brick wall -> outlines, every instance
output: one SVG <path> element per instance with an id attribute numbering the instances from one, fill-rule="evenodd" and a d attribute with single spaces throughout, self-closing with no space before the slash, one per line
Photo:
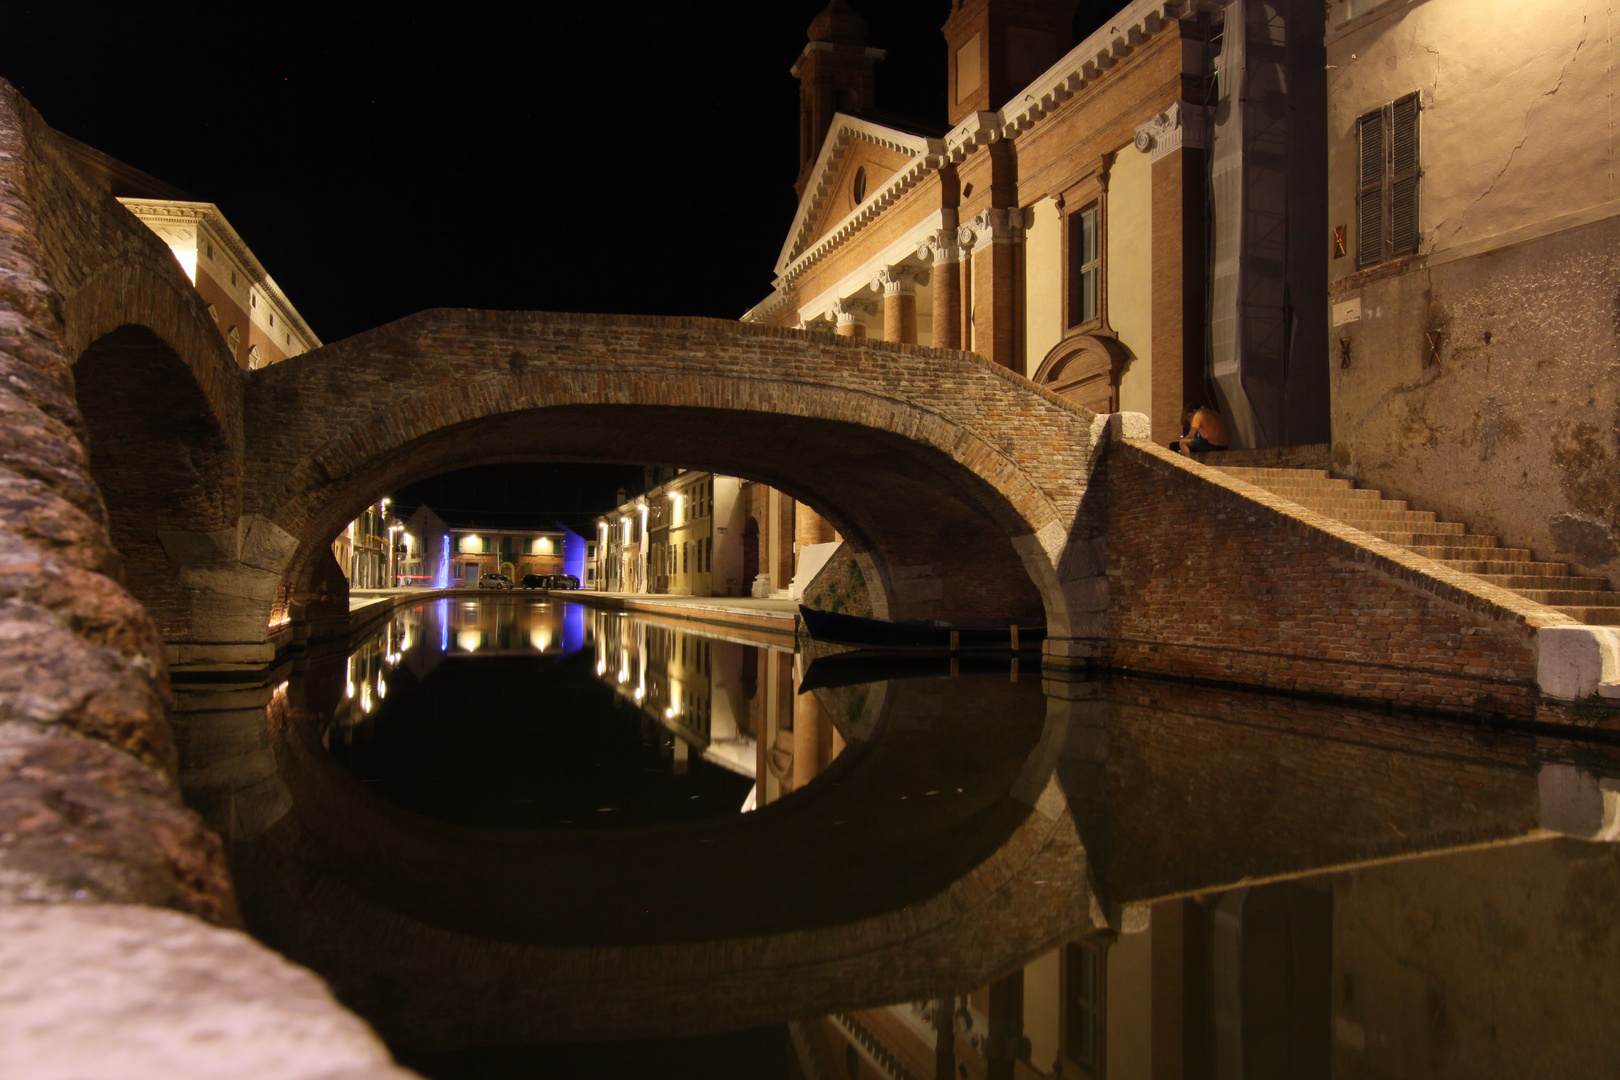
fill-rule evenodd
<path id="1" fill-rule="evenodd" d="M 1376 699 L 1413 707 L 1528 715 L 1537 697 L 1533 635 L 1546 610 L 1301 508 L 1244 483 L 1204 470 L 1152 445 L 1122 442 L 1111 449 L 1106 467 L 1108 488 L 1109 663 L 1116 668 L 1210 679 L 1277 689 Z"/>

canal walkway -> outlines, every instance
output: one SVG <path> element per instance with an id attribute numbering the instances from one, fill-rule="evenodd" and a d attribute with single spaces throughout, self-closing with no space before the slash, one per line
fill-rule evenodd
<path id="1" fill-rule="evenodd" d="M 516 590 L 511 594 L 473 588 L 442 589 L 397 588 L 393 589 L 353 589 L 350 593 L 350 613 L 360 621 L 372 614 L 380 614 L 414 598 L 435 599 L 443 597 L 522 595 L 540 595 L 598 607 L 792 635 L 796 628 L 798 604 L 792 600 L 716 596 L 704 597 L 579 590 Z"/>

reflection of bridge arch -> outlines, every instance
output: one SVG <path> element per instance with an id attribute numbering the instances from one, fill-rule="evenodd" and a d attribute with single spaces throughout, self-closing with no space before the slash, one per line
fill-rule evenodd
<path id="1" fill-rule="evenodd" d="M 1094 451 L 1093 417 L 968 354 L 871 344 L 710 320 L 432 310 L 254 374 L 248 392 L 249 512 L 271 526 L 284 549 L 288 584 L 296 594 L 323 558 L 326 541 L 376 495 L 423 475 L 490 461 L 529 459 L 671 462 L 758 479 L 824 511 L 855 548 L 871 558 L 890 617 L 997 619 L 1045 612 L 1061 637 L 1072 613 L 1058 574 Z"/>

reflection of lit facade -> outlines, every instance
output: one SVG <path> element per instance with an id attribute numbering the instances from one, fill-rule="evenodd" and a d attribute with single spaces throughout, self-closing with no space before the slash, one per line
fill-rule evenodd
<path id="1" fill-rule="evenodd" d="M 671 477 L 597 519 L 589 582 L 600 591 L 700 596 L 802 597 L 803 590 L 836 548 L 841 538 L 817 512 L 767 485 L 701 471 L 676 469 Z"/>
<path id="2" fill-rule="evenodd" d="M 760 807 L 812 781 L 843 748 L 844 742 L 813 694 L 796 694 L 792 650 L 739 641 L 590 608 L 587 614 L 596 659 L 595 672 L 623 699 L 668 734 L 677 766 L 691 754 L 756 781 L 745 809 Z"/>

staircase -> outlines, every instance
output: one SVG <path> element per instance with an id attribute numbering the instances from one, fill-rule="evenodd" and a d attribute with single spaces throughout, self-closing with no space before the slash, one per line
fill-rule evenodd
<path id="1" fill-rule="evenodd" d="M 1378 490 L 1355 488 L 1350 480 L 1331 478 L 1326 470 L 1224 466 L 1214 466 L 1224 473 L 1298 503 L 1309 509 L 1434 560 L 1451 569 L 1475 575 L 1483 581 L 1559 611 L 1586 625 L 1620 626 L 1620 592 L 1613 591 L 1606 579 L 1572 574 L 1567 563 L 1533 561 L 1531 550 L 1501 547 L 1496 536 L 1469 534 L 1463 524 L 1438 521 L 1434 512 L 1410 510 L 1406 501 L 1384 499 Z"/>

